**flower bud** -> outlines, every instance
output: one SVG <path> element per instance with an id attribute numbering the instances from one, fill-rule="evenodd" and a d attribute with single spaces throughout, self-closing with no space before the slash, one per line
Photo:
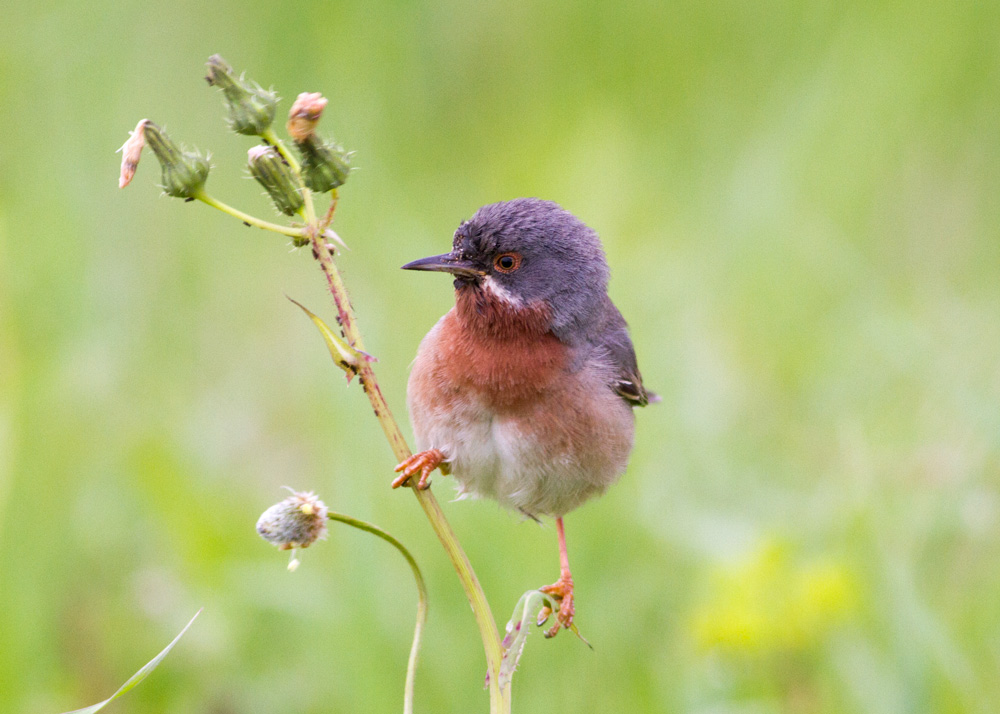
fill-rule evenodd
<path id="1" fill-rule="evenodd" d="M 301 169 L 302 175 L 307 187 L 314 192 L 323 193 L 330 191 L 342 185 L 346 181 L 350 171 L 349 160 L 349 155 L 334 143 L 325 141 L 317 134 L 313 133 L 305 141 L 296 144 L 303 158 Z"/>
<path id="2" fill-rule="evenodd" d="M 278 210 L 288 216 L 292 216 L 302 208 L 304 200 L 292 171 L 274 147 L 259 145 L 248 150 L 248 161 L 251 174 L 266 190 Z"/>
<path id="3" fill-rule="evenodd" d="M 322 113 L 328 102 L 320 93 L 300 93 L 289 111 L 289 117 L 286 127 L 288 133 L 295 143 L 302 143 L 313 135 Z"/>
<path id="4" fill-rule="evenodd" d="M 260 135 L 269 128 L 273 121 L 278 98 L 275 93 L 265 90 L 255 83 L 235 75 L 231 66 L 219 55 L 212 55 L 207 62 L 208 73 L 206 79 L 210 85 L 215 86 L 222 90 L 229 112 L 230 127 L 237 133 L 247 135 Z"/>
<path id="5" fill-rule="evenodd" d="M 293 495 L 267 509 L 258 520 L 256 527 L 257 531 L 264 539 L 283 550 L 306 548 L 318 539 L 325 538 L 327 530 L 326 525 L 328 510 L 325 504 L 311 492 L 293 492 Z"/>
<path id="6" fill-rule="evenodd" d="M 183 198 L 191 198 L 201 191 L 207 179 L 210 169 L 208 161 L 201 153 L 184 151 L 166 135 L 161 128 L 147 120 L 143 125 L 143 136 L 156 155 L 161 165 L 162 173 L 162 188 L 168 195 Z"/>
<path id="7" fill-rule="evenodd" d="M 135 129 L 130 134 L 129 138 L 121 148 L 122 160 L 120 173 L 119 188 L 124 188 L 130 183 L 134 175 L 141 156 L 141 152 L 145 145 L 144 128 L 148 120 L 144 119 L 139 121 Z"/>

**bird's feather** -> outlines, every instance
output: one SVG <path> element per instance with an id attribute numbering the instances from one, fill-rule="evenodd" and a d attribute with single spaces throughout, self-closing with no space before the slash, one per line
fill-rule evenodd
<path id="1" fill-rule="evenodd" d="M 628 332 L 627 324 L 615 305 L 608 298 L 603 307 L 603 320 L 596 321 L 595 329 L 592 333 L 591 342 L 611 368 L 612 380 L 610 387 L 631 406 L 645 406 L 651 402 L 659 401 L 659 397 L 647 391 L 644 387 L 633 345 Z"/>

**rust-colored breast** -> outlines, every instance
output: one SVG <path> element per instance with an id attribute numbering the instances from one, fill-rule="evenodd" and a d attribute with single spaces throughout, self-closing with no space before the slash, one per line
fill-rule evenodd
<path id="1" fill-rule="evenodd" d="M 543 304 L 515 306 L 482 289 L 467 287 L 456 290 L 456 308 L 445 317 L 440 326 L 441 332 L 437 342 L 439 375 L 462 391 L 471 392 L 498 411 L 516 410 L 528 404 L 565 370 L 568 360 L 568 348 L 549 331 L 551 313 Z"/>

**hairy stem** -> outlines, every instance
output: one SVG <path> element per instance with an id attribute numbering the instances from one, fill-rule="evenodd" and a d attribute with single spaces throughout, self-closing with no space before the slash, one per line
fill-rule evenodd
<path id="1" fill-rule="evenodd" d="M 272 128 L 267 128 L 261 135 L 262 139 L 273 146 L 285 160 L 292 169 L 294 173 L 300 174 L 300 167 L 299 163 L 292 153 L 288 151 L 283 141 L 277 136 Z"/>
<path id="2" fill-rule="evenodd" d="M 501 642 L 495 622 L 481 586 L 469 561 L 431 490 L 411 489 L 448 555 L 465 591 L 481 634 L 487 661 L 492 712 L 505 714 L 510 711 L 509 688 L 500 689 L 499 672 L 502 655 Z M 344 284 L 330 252 L 319 234 L 314 230 L 311 237 L 314 254 L 321 266 L 338 311 L 338 322 L 348 343 L 357 350 L 365 349 Z M 358 376 L 397 461 L 402 462 L 412 454 L 382 393 L 371 364 L 365 361 L 359 365 Z"/>
<path id="3" fill-rule="evenodd" d="M 303 216 L 308 224 L 301 228 L 287 227 L 264 221 L 225 204 L 203 192 L 193 197 L 248 224 L 295 238 L 307 238 L 311 243 L 314 256 L 320 264 L 338 312 L 337 321 L 346 340 L 355 350 L 364 351 L 364 345 L 345 286 L 322 234 L 332 221 L 338 198 L 336 189 L 331 192 L 331 206 L 321 221 L 317 220 L 312 192 L 307 189 L 302 181 L 299 163 L 272 130 L 268 129 L 261 137 L 276 148 L 299 178 L 304 198 Z M 483 590 L 467 557 L 431 490 L 413 489 L 413 492 L 453 565 L 468 599 L 481 635 L 487 661 L 491 708 L 492 714 L 508 714 L 510 710 L 510 687 L 500 687 L 501 639 Z M 402 462 L 412 453 L 382 393 L 371 364 L 363 359 L 358 368 L 358 376 L 397 461 Z"/>
<path id="4" fill-rule="evenodd" d="M 416 670 L 422 634 L 427 618 L 427 590 L 422 574 L 413 556 L 403 544 L 390 534 L 375 525 L 340 513 L 328 512 L 328 516 L 330 520 L 341 522 L 372 534 L 388 542 L 396 548 L 405 559 L 411 568 L 418 592 L 418 601 L 416 623 L 407 667 L 404 691 L 404 714 L 413 714 L 413 707 Z"/>

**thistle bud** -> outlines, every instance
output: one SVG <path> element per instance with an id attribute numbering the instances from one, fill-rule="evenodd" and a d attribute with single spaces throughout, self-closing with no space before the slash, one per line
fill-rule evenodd
<path id="1" fill-rule="evenodd" d="M 292 171 L 274 147 L 259 145 L 248 150 L 248 161 L 251 174 L 266 190 L 278 210 L 286 215 L 291 216 L 298 212 L 303 206 L 304 200 Z"/>
<path id="2" fill-rule="evenodd" d="M 208 160 L 199 153 L 184 151 L 166 135 L 161 128 L 146 120 L 143 125 L 143 136 L 156 155 L 161 165 L 162 173 L 162 188 L 168 195 L 181 198 L 191 198 L 201 192 L 210 171 Z"/>
<path id="3" fill-rule="evenodd" d="M 332 190 L 342 185 L 346 181 L 350 171 L 349 156 L 336 143 L 324 141 L 318 134 L 313 133 L 305 141 L 296 144 L 303 158 L 301 169 L 304 181 L 309 189 L 318 193 L 324 193 Z"/>
<path id="4" fill-rule="evenodd" d="M 288 133 L 295 143 L 302 143 L 313 135 L 322 113 L 328 102 L 320 93 L 300 93 L 289 111 L 289 117 L 286 127 Z"/>
<path id="5" fill-rule="evenodd" d="M 328 510 L 325 504 L 311 492 L 294 492 L 291 496 L 267 509 L 261 516 L 256 525 L 257 532 L 266 540 L 282 550 L 306 548 L 318 539 L 325 538 L 327 530 L 326 525 Z"/>
<path id="6" fill-rule="evenodd" d="M 228 110 L 231 128 L 237 133 L 245 135 L 260 135 L 269 128 L 273 121 L 278 98 L 275 93 L 265 90 L 254 82 L 236 76 L 231 66 L 219 55 L 212 55 L 207 62 L 208 73 L 206 79 L 210 85 L 215 86 L 222 90 Z"/>

